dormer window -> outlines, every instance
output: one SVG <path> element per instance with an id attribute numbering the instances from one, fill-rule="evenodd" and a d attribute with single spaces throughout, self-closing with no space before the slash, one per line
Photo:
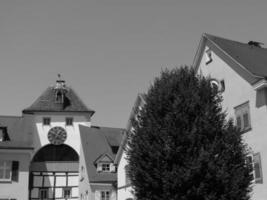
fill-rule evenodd
<path id="1" fill-rule="evenodd" d="M 55 102 L 58 103 L 63 103 L 64 97 L 62 91 L 60 91 L 60 90 L 56 92 L 56 97 Z"/>
<path id="2" fill-rule="evenodd" d="M 54 88 L 55 92 L 55 102 L 58 103 L 64 103 L 64 98 L 65 94 L 67 91 L 66 87 L 65 82 L 64 80 L 61 80 L 61 77 L 59 73 L 58 76 L 59 80 L 56 81 L 56 84 Z"/>
<path id="3" fill-rule="evenodd" d="M 107 154 L 102 154 L 95 162 L 97 172 L 116 172 L 116 167 L 113 163 L 113 161 L 111 157 Z"/>
<path id="4" fill-rule="evenodd" d="M 102 167 L 101 165 L 102 169 L 102 171 L 105 172 L 110 172 L 110 164 L 108 163 L 102 163 Z"/>

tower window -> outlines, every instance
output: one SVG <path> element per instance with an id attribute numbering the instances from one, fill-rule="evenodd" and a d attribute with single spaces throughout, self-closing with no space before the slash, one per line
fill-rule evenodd
<path id="1" fill-rule="evenodd" d="M 72 126 L 73 124 L 73 118 L 71 117 L 67 117 L 66 120 L 66 125 L 68 126 Z"/>
<path id="2" fill-rule="evenodd" d="M 43 125 L 50 125 L 51 119 L 48 117 L 44 117 L 43 120 Z"/>

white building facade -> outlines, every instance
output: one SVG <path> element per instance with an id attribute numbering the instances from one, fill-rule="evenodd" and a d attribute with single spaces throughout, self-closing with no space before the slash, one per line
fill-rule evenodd
<path id="1" fill-rule="evenodd" d="M 193 66 L 196 70 L 198 74 L 205 76 L 210 76 L 213 80 L 211 84 L 221 90 L 223 98 L 222 105 L 229 118 L 233 118 L 236 125 L 240 128 L 243 133 L 244 142 L 251 148 L 251 155 L 248 159 L 254 167 L 253 176 L 253 190 L 251 196 L 253 200 L 264 200 L 267 196 L 267 151 L 266 147 L 267 141 L 267 136 L 266 132 L 267 128 L 267 84 L 266 80 L 267 74 L 267 49 L 263 48 L 256 42 L 251 41 L 247 44 L 234 41 L 206 34 L 203 34 L 194 61 Z"/>

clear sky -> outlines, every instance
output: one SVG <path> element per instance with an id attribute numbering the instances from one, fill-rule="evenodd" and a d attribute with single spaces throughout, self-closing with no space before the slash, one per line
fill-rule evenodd
<path id="1" fill-rule="evenodd" d="M 1 94 L 0 115 L 21 115 L 21 110 L 27 107 L 49 86 L 54 84 L 58 73 L 61 73 L 66 82 L 76 91 L 88 107 L 94 109 L 96 112 L 92 119 L 94 125 L 125 128 L 131 108 L 138 92 L 146 92 L 154 77 L 160 74 L 161 69 L 177 67 L 184 65 L 191 65 L 201 36 L 204 32 L 243 42 L 251 40 L 259 41 L 267 44 L 267 0 L 250 0 L 139 0 L 17 0 L 0 0 L 0 88 Z"/>

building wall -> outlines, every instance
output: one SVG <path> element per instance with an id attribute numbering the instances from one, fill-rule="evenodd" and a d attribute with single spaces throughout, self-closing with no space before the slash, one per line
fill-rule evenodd
<path id="1" fill-rule="evenodd" d="M 79 125 L 91 126 L 91 123 L 89 117 L 81 115 L 76 115 L 69 113 L 61 113 L 57 114 L 55 113 L 45 114 L 39 113 L 41 114 L 36 114 L 33 116 L 34 126 L 32 127 L 33 133 L 33 141 L 35 149 L 35 152 L 39 150 L 42 147 L 50 143 L 47 136 L 48 133 L 51 128 L 57 126 L 63 127 L 66 130 L 67 134 L 67 138 L 65 142 L 64 143 L 70 146 L 79 154 L 80 154 L 80 147 L 81 141 L 80 136 Z M 67 117 L 73 117 L 73 126 L 66 126 L 65 121 L 66 116 Z M 51 119 L 51 124 L 49 125 L 43 125 L 43 118 L 46 117 L 50 117 Z"/>
<path id="2" fill-rule="evenodd" d="M 79 169 L 79 196 L 81 200 L 82 200 L 81 198 L 82 196 L 84 200 L 88 200 L 91 199 L 92 193 L 88 177 L 88 171 L 86 165 L 84 154 L 82 146 L 81 145 L 80 152 Z"/>
<path id="3" fill-rule="evenodd" d="M 124 145 L 126 145 L 128 141 L 122 141 L 121 147 L 120 148 L 118 154 L 120 154 L 120 151 L 122 151 L 122 154 L 117 156 L 121 156 L 118 161 L 117 166 L 118 164 L 117 183 L 117 190 L 118 200 L 125 200 L 130 198 L 133 199 L 135 198 L 133 194 L 133 189 L 131 185 L 131 184 L 126 182 L 126 172 L 125 168 L 128 164 L 126 153 L 124 150 Z M 138 94 L 131 111 L 129 119 L 126 127 L 126 131 L 129 133 L 133 131 L 132 120 L 137 118 L 136 117 L 140 112 L 144 106 L 145 104 L 145 98 L 143 94 Z M 123 140 L 127 140 L 126 134 Z"/>
<path id="4" fill-rule="evenodd" d="M 222 60 L 221 54 L 218 50 L 213 48 L 212 56 L 213 61 L 207 65 L 206 64 L 205 52 L 200 63 L 200 67 L 198 69 L 198 73 L 206 76 L 208 75 L 219 80 L 224 79 L 225 83 L 225 90 L 223 93 L 223 102 L 222 104 L 224 109 L 228 115 L 229 118 L 234 118 L 234 107 L 235 107 L 249 100 L 251 124 L 252 130 L 243 134 L 244 141 L 249 145 L 254 153 L 260 152 L 261 156 L 261 160 L 263 175 L 263 184 L 254 184 L 253 189 L 252 199 L 259 200 L 266 199 L 267 193 L 267 150 L 265 147 L 267 143 L 267 135 L 264 130 L 267 130 L 267 124 L 266 95 L 266 91 L 263 90 L 259 92 L 255 91 L 252 86 L 226 63 L 230 63 L 226 59 Z M 262 102 L 260 104 L 257 102 Z"/>
<path id="5" fill-rule="evenodd" d="M 18 179 L 17 181 L 4 182 L 0 182 L 0 199 L 3 198 L 13 198 L 19 200 L 26 200 L 28 199 L 28 195 L 29 175 L 29 167 L 31 156 L 26 150 L 0 150 L 0 160 L 4 160 L 17 161 L 19 162 L 19 166 Z"/>
<path id="6" fill-rule="evenodd" d="M 118 166 L 118 200 L 125 200 L 129 198 L 134 198 L 134 196 L 132 192 L 132 188 L 131 185 L 127 185 L 126 182 L 126 176 L 125 167 L 128 163 L 126 159 L 126 155 L 124 151 L 123 153 L 120 162 Z"/>

